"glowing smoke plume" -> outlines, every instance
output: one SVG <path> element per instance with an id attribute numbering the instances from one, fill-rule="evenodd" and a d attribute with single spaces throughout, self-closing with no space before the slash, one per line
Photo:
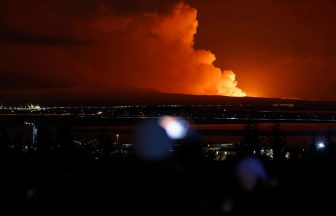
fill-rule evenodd
<path id="1" fill-rule="evenodd" d="M 129 83 L 139 87 L 154 88 L 166 92 L 198 94 L 237 96 L 247 96 L 244 92 L 237 87 L 237 83 L 235 79 L 235 74 L 231 71 L 223 71 L 213 65 L 215 57 L 210 51 L 194 49 L 194 38 L 198 26 L 197 15 L 197 10 L 185 4 L 178 4 L 173 11 L 173 12 L 167 15 L 149 14 L 119 22 L 122 23 L 130 22 L 126 25 L 133 27 L 128 34 L 128 38 L 132 38 L 125 43 L 135 42 L 134 46 L 139 47 L 140 53 L 133 52 L 133 59 L 139 66 L 135 68 L 124 65 L 120 66 L 127 72 L 132 71 L 130 75 L 137 77 L 137 83 Z M 148 64 L 142 64 L 138 62 L 145 62 Z"/>
<path id="2" fill-rule="evenodd" d="M 67 13 L 62 9 L 75 7 L 67 7 L 70 1 L 51 1 L 59 7 L 52 7 L 45 1 L 38 1 L 39 13 L 31 14 L 30 10 L 16 11 L 20 16 L 9 16 L 6 21 L 18 29 L 33 31 L 33 35 L 56 35 L 57 37 L 74 38 L 81 42 L 71 45 L 72 41 L 49 39 L 44 39 L 43 43 L 32 46 L 8 46 L 0 55 L 1 59 L 5 59 L 9 56 L 15 61 L 7 67 L 14 71 L 24 71 L 40 79 L 55 80 L 55 83 L 61 83 L 65 80 L 73 86 L 64 89 L 51 87 L 48 91 L 62 91 L 68 94 L 85 91 L 97 94 L 120 87 L 124 88 L 131 87 L 156 89 L 163 92 L 191 94 L 241 96 L 245 96 L 244 92 L 238 88 L 234 72 L 223 70 L 214 66 L 215 56 L 208 50 L 194 50 L 194 37 L 198 28 L 197 10 L 184 3 L 177 4 L 171 12 L 145 11 L 133 13 L 119 13 L 115 8 L 103 0 L 100 5 L 84 12 L 88 15 L 77 16 L 72 13 Z M 10 1 L 14 8 L 21 9 L 15 5 L 16 1 Z M 20 58 L 21 55 L 28 58 Z"/>
<path id="3" fill-rule="evenodd" d="M 173 68 L 173 69 L 179 73 L 175 75 L 180 76 L 180 80 L 184 80 L 183 76 L 187 76 L 186 85 L 189 79 L 191 80 L 189 88 L 181 89 L 181 93 L 204 94 L 215 94 L 231 96 L 246 96 L 245 92 L 238 88 L 235 74 L 231 71 L 227 70 L 222 71 L 221 69 L 214 66 L 213 63 L 216 58 L 210 51 L 200 50 L 194 50 L 194 37 L 196 33 L 198 25 L 197 16 L 197 10 L 185 4 L 178 4 L 175 8 L 172 14 L 164 18 L 160 21 L 155 29 L 155 33 L 166 43 L 173 47 L 167 47 L 167 49 L 176 49 L 176 55 L 179 58 L 175 58 L 173 64 L 178 66 L 181 68 Z M 164 90 L 172 90 L 170 89 L 161 89 Z M 180 70 L 183 74 L 179 74 Z"/>
<path id="4" fill-rule="evenodd" d="M 163 92 L 191 94 L 212 95 L 245 96 L 244 92 L 238 88 L 234 73 L 230 71 L 223 71 L 213 65 L 215 57 L 210 51 L 194 49 L 194 38 L 198 25 L 196 9 L 184 4 L 177 4 L 170 13 L 147 13 L 123 16 L 119 16 L 109 11 L 95 19 L 90 24 L 79 22 L 77 31 L 87 36 L 89 40 L 97 41 L 94 45 L 77 54 L 88 72 L 82 77 L 87 77 L 89 83 L 97 83 L 101 88 L 118 87 L 130 87 L 156 89 Z"/>

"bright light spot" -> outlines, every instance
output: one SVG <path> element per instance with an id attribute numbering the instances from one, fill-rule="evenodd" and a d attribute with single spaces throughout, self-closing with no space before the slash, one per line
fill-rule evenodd
<path id="1" fill-rule="evenodd" d="M 317 144 L 317 148 L 320 149 L 324 149 L 326 147 L 324 143 L 322 142 L 321 142 Z"/>
<path id="2" fill-rule="evenodd" d="M 174 139 L 178 139 L 184 137 L 185 133 L 186 133 L 185 129 L 182 124 L 179 124 L 181 123 L 177 121 L 173 121 L 168 124 L 167 125 L 166 129 L 167 133 L 169 136 L 170 137 Z"/>
<path id="3" fill-rule="evenodd" d="M 189 123 L 185 120 L 181 118 L 172 117 L 168 116 L 166 116 L 160 119 L 160 125 L 165 129 L 168 136 L 172 139 L 181 139 L 185 137 L 188 131 L 189 127 Z"/>

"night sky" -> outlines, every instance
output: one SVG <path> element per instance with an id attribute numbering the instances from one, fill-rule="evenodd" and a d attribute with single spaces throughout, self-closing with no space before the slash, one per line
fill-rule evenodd
<path id="1" fill-rule="evenodd" d="M 83 94 L 89 99 L 102 94 L 114 94 L 114 89 L 149 89 L 164 92 L 209 95 L 247 96 L 336 100 L 336 42 L 336 0 L 257 0 L 253 1 L 243 0 L 192 0 L 183 2 L 176 0 L 36 0 L 0 0 L 0 95 L 2 99 L 9 97 L 24 97 L 28 96 L 33 98 L 66 97 Z"/>

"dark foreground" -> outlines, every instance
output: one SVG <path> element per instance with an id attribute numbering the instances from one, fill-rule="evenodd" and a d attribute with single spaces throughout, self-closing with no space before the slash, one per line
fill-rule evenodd
<path id="1" fill-rule="evenodd" d="M 177 215 L 226 215 L 222 210 L 227 200 L 239 196 L 240 191 L 236 189 L 235 171 L 236 161 L 212 162 L 169 161 L 152 163 L 141 162 L 134 159 L 102 161 L 83 161 L 47 160 L 36 160 L 14 161 L 9 160 L 1 162 L 1 176 L 0 180 L 1 194 L 1 215 L 14 215 L 18 213 L 46 215 Z M 241 212 L 262 215 L 281 215 L 288 214 L 301 215 L 313 213 L 320 215 L 332 214 L 335 210 L 334 205 L 336 184 L 335 169 L 335 162 L 317 160 L 315 161 L 266 161 L 265 165 L 273 185 L 264 193 L 260 193 L 252 199 L 242 197 L 243 208 L 250 207 L 252 212 Z M 241 214 L 232 212 L 227 215 Z"/>

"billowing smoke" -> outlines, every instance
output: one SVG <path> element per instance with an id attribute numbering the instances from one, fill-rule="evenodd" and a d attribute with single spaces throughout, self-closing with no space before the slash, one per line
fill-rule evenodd
<path id="1" fill-rule="evenodd" d="M 238 87 L 235 75 L 232 71 L 223 70 L 214 66 L 215 56 L 208 50 L 195 50 L 194 45 L 194 37 L 198 28 L 197 10 L 184 3 L 177 3 L 172 10 L 164 13 L 156 11 L 150 12 L 120 14 L 112 7 L 103 1 L 96 8 L 94 13 L 85 16 L 81 14 L 77 16 L 70 15 L 63 11 L 48 11 L 50 7 L 43 8 L 39 13 L 45 12 L 43 21 L 39 15 L 28 15 L 30 19 L 20 17 L 19 22 L 14 18 L 9 20 L 15 29 L 15 35 L 28 29 L 34 29 L 29 34 L 25 33 L 28 39 L 21 41 L 18 35 L 12 45 L 7 41 L 5 47 L 8 53 L 0 55 L 6 59 L 10 55 L 12 63 L 5 62 L 7 66 L 7 71 L 13 70 L 18 71 L 23 70 L 25 74 L 33 73 L 36 78 L 57 79 L 61 82 L 65 80 L 74 85 L 66 89 L 67 93 L 88 90 L 105 92 L 119 87 L 146 88 L 155 89 L 163 92 L 195 94 L 239 96 L 245 96 L 244 92 Z M 51 34 L 52 38 L 45 38 Z M 60 38 L 55 36 L 61 34 Z"/>
<path id="2" fill-rule="evenodd" d="M 151 88 L 166 92 L 198 94 L 216 94 L 234 96 L 245 96 L 245 93 L 237 87 L 237 83 L 235 79 L 235 74 L 231 71 L 223 71 L 213 65 L 215 57 L 210 51 L 194 49 L 194 37 L 198 26 L 196 9 L 184 4 L 178 4 L 174 9 L 172 13 L 166 14 L 149 13 L 139 16 L 117 17 L 101 17 L 93 23 L 93 28 L 97 28 L 97 32 L 95 41 L 99 41 L 100 45 L 94 54 L 89 54 L 99 57 L 92 60 L 91 70 L 97 70 L 97 63 L 104 68 L 100 71 L 96 71 L 99 75 L 99 82 L 103 82 L 107 85 L 133 86 L 143 88 Z"/>

